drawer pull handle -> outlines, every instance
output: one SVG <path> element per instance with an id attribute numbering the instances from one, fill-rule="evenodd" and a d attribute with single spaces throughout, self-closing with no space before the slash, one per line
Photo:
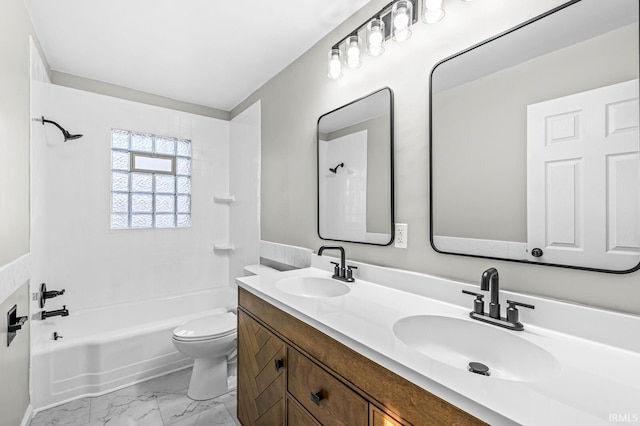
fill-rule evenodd
<path id="1" fill-rule="evenodd" d="M 284 366 L 284 362 L 283 359 L 275 359 L 274 363 L 275 371 L 277 372 Z"/>
<path id="2" fill-rule="evenodd" d="M 321 391 L 315 393 L 311 392 L 310 395 L 310 400 L 315 404 L 319 406 L 320 405 L 320 401 L 324 399 L 324 396 L 323 396 Z"/>

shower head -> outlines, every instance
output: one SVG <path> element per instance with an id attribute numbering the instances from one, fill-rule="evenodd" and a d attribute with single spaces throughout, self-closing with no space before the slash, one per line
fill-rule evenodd
<path id="1" fill-rule="evenodd" d="M 46 120 L 42 115 L 41 119 L 33 119 L 36 121 L 41 121 L 43 125 L 46 123 L 50 123 L 54 125 L 63 133 L 64 139 L 65 142 L 69 140 L 73 140 L 81 138 L 84 135 L 80 134 L 71 134 L 65 129 L 57 123 L 53 121 L 49 120 Z"/>

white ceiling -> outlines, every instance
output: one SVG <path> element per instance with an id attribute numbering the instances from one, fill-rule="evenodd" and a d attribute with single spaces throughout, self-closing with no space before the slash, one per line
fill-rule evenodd
<path id="1" fill-rule="evenodd" d="M 201 0 L 25 0 L 50 69 L 175 99 L 229 111 L 370 0 L 255 0 L 235 1 Z"/>

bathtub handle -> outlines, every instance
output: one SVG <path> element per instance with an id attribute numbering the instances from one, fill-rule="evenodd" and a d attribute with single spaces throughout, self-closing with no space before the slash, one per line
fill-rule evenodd
<path id="1" fill-rule="evenodd" d="M 284 360 L 282 359 L 275 359 L 274 363 L 275 371 L 278 372 L 284 365 Z"/>

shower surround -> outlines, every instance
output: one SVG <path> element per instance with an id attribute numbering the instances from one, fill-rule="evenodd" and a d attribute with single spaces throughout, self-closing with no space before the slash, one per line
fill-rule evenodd
<path id="1" fill-rule="evenodd" d="M 229 206 L 214 203 L 214 194 L 229 193 L 229 146 L 230 122 L 138 103 L 45 83 L 32 82 L 32 117 L 46 117 L 84 135 L 82 139 L 64 141 L 57 128 L 31 121 L 31 292 L 36 293 L 43 282 L 52 290 L 66 289 L 64 295 L 48 300 L 44 310 L 54 310 L 66 305 L 71 315 L 42 320 L 32 317 L 32 349 L 35 355 L 51 349 L 41 343 L 50 340 L 54 330 L 64 337 L 59 346 L 72 346 L 71 336 L 64 336 L 67 322 L 72 322 L 75 314 L 133 304 L 143 309 L 147 300 L 167 299 L 180 305 L 183 296 L 201 293 L 211 297 L 210 291 L 217 289 L 229 290 L 229 254 L 213 251 L 214 242 L 229 240 Z M 143 132 L 192 140 L 191 197 L 191 228 L 110 230 L 111 168 L 111 132 L 113 128 Z M 182 312 L 186 307 L 176 306 L 176 314 L 168 307 L 158 319 L 197 313 L 197 310 Z M 144 311 L 139 311 L 125 327 L 130 328 L 146 322 Z M 104 333 L 115 333 L 115 317 L 106 316 L 101 319 L 108 326 Z M 31 313 L 36 314 L 44 309 L 32 300 Z M 214 306 L 220 301 L 213 298 L 208 304 Z M 166 343 L 171 345 L 169 332 Z"/>

